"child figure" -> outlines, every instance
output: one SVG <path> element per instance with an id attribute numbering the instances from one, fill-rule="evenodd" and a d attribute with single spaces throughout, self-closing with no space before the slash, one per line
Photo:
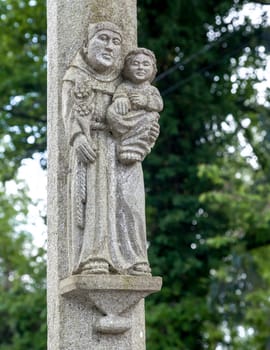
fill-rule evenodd
<path id="1" fill-rule="evenodd" d="M 163 108 L 163 102 L 159 92 L 151 83 L 154 79 L 157 71 L 156 64 L 156 59 L 153 52 L 144 48 L 138 48 L 128 53 L 125 59 L 123 74 L 124 80 L 118 87 L 115 92 L 112 105 L 108 108 L 107 119 L 112 132 L 119 140 L 117 151 L 119 161 L 124 164 L 131 164 L 137 161 L 142 161 L 152 148 L 155 142 L 155 138 L 151 137 L 151 128 L 154 122 L 157 122 L 159 118 L 159 113 Z"/>

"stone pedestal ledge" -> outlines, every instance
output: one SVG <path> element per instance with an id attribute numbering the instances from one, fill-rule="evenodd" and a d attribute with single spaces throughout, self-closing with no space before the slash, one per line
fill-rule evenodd
<path id="1" fill-rule="evenodd" d="M 162 285 L 162 281 L 161 277 L 143 276 L 109 275 L 75 275 L 60 281 L 60 292 L 63 297 L 75 299 L 79 302 L 86 303 L 95 306 L 99 311 L 102 317 L 98 318 L 93 326 L 95 331 L 105 334 L 119 334 L 124 333 L 132 328 L 132 321 L 130 317 L 126 317 L 127 313 L 144 298 L 152 293 L 160 291 Z"/>

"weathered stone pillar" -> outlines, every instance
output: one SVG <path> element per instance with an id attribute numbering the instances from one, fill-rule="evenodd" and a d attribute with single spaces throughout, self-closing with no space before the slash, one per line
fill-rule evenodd
<path id="1" fill-rule="evenodd" d="M 89 349 L 98 350 L 145 350 L 144 298 L 151 293 L 158 291 L 161 287 L 161 278 L 153 277 L 148 273 L 143 276 L 135 276 L 128 273 L 97 274 L 74 272 L 70 273 L 68 232 L 70 227 L 69 214 L 70 189 L 69 185 L 70 161 L 70 146 L 68 141 L 63 118 L 63 80 L 69 66 L 83 46 L 88 34 L 89 23 L 111 22 L 120 28 L 124 39 L 122 45 L 122 58 L 137 45 L 137 33 L 136 0 L 47 0 L 48 32 L 48 350 L 85 350 Z M 111 134 L 107 134 L 107 139 L 111 142 Z M 102 182 L 107 175 L 101 174 Z M 99 205 L 102 195 L 96 205 Z M 105 197 L 111 194 L 105 193 Z"/>

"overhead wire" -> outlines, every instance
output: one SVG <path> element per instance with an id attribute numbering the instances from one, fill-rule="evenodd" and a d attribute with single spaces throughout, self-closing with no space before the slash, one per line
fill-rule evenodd
<path id="1" fill-rule="evenodd" d="M 233 35 L 233 33 L 229 32 L 228 32 L 221 37 L 217 40 L 211 43 L 204 46 L 198 51 L 189 56 L 188 58 L 183 61 L 178 62 L 174 64 L 174 65 L 163 72 L 156 77 L 155 82 L 157 82 L 163 79 L 167 76 L 175 71 L 182 66 L 187 64 L 194 60 L 196 58 L 207 52 L 211 49 L 217 45 L 222 43 L 229 37 Z"/>
<path id="2" fill-rule="evenodd" d="M 194 72 L 188 77 L 176 83 L 172 86 L 161 92 L 161 94 L 163 97 L 171 93 L 182 85 L 183 85 L 187 82 L 193 79 L 195 75 L 202 73 L 222 62 L 225 61 L 225 60 L 236 52 L 240 50 L 244 47 L 245 47 L 245 44 L 242 44 L 242 45 L 236 48 L 235 50 L 231 51 L 226 55 L 222 57 L 223 58 L 209 65 L 203 67 L 199 69 Z"/>

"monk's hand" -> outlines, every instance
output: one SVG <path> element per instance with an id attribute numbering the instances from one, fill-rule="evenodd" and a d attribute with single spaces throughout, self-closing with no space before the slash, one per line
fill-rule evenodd
<path id="1" fill-rule="evenodd" d="M 116 99 L 114 103 L 115 105 L 115 112 L 118 114 L 122 115 L 126 115 L 128 112 L 130 108 L 130 103 L 128 98 L 126 97 L 120 97 Z"/>
<path id="2" fill-rule="evenodd" d="M 149 136 L 150 142 L 154 143 L 158 137 L 160 132 L 160 128 L 159 124 L 157 120 L 155 120 L 151 126 L 149 133 Z"/>
<path id="3" fill-rule="evenodd" d="M 133 93 L 129 95 L 131 102 L 134 107 L 138 109 L 139 108 L 145 108 L 147 105 L 147 96 L 142 94 L 137 93 Z"/>
<path id="4" fill-rule="evenodd" d="M 91 163 L 95 161 L 96 157 L 96 147 L 88 141 L 86 137 L 82 134 L 81 134 L 76 137 L 76 138 L 73 145 L 75 149 L 78 159 L 82 162 L 87 163 Z"/>

